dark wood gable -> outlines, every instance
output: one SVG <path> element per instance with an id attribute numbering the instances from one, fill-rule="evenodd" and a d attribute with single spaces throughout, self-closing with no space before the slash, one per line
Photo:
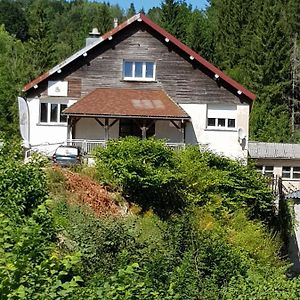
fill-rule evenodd
<path id="1" fill-rule="evenodd" d="M 135 21 L 115 33 L 111 39 L 107 39 L 93 48 L 85 55 L 79 57 L 62 68 L 60 73 L 54 73 L 46 79 L 40 82 L 37 89 L 30 89 L 27 97 L 39 95 L 46 97 L 48 80 L 65 80 L 69 82 L 69 87 L 68 96 L 72 99 L 79 99 L 97 88 L 109 87 L 147 89 L 160 88 L 164 89 L 171 98 L 178 103 L 211 103 L 215 102 L 240 103 L 244 101 L 251 102 L 244 94 L 238 95 L 236 89 L 226 82 L 220 81 L 214 77 L 215 73 L 208 69 L 176 45 L 172 43 L 157 31 L 150 26 L 143 22 Z M 123 80 L 123 59 L 146 61 L 154 61 L 156 64 L 156 81 L 152 82 L 127 81 Z"/>

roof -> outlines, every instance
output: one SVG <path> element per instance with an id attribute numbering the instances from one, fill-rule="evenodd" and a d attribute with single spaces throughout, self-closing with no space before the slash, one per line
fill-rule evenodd
<path id="1" fill-rule="evenodd" d="M 248 151 L 251 158 L 277 159 L 300 159 L 300 144 L 294 144 L 276 143 L 254 142 L 253 141 L 248 143 Z"/>
<path id="2" fill-rule="evenodd" d="M 96 41 L 90 45 L 86 46 L 50 70 L 27 84 L 23 87 L 23 91 L 26 92 L 39 83 L 46 79 L 53 74 L 59 71 L 64 67 L 69 64 L 83 55 L 84 56 L 93 48 L 107 40 L 111 40 L 115 34 L 123 30 L 131 24 L 135 22 L 142 22 L 146 24 L 155 31 L 165 38 L 166 41 L 175 45 L 184 52 L 190 57 L 191 61 L 196 61 L 204 67 L 213 73 L 215 77 L 221 82 L 224 81 L 237 91 L 237 95 L 243 94 L 251 100 L 255 100 L 256 96 L 251 92 L 231 78 L 225 74 L 220 70 L 216 67 L 210 63 L 197 53 L 181 42 L 169 33 L 156 24 L 143 14 L 143 13 L 139 13 L 129 19 L 115 28 L 108 32 L 102 36 Z"/>
<path id="3" fill-rule="evenodd" d="M 286 199 L 300 199 L 300 190 L 298 190 L 293 192 L 292 192 L 286 195 L 285 196 Z"/>
<path id="4" fill-rule="evenodd" d="M 151 90 L 147 89 L 139 90 L 135 89 L 113 88 L 98 88 L 90 93 L 68 108 L 63 112 L 66 114 L 76 116 L 119 117 L 124 118 L 128 117 L 145 118 L 168 119 L 189 119 L 189 117 L 183 109 L 179 106 L 162 90 Z"/>

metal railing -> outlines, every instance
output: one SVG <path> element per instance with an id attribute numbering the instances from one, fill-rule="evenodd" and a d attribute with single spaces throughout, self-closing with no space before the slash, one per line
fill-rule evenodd
<path id="1" fill-rule="evenodd" d="M 104 140 L 97 140 L 79 139 L 74 139 L 70 140 L 68 140 L 67 139 L 66 144 L 69 145 L 81 147 L 82 150 L 88 154 L 91 154 L 94 148 L 95 149 L 97 147 L 105 147 L 106 145 L 106 141 Z M 182 143 L 166 143 L 167 146 L 175 150 L 179 150 L 184 148 L 186 144 Z"/>
<path id="2" fill-rule="evenodd" d="M 71 140 L 67 140 L 66 144 L 69 145 L 81 147 L 82 150 L 88 154 L 91 154 L 94 149 L 98 147 L 105 147 L 106 145 L 106 141 L 104 140 L 93 140 L 77 139 L 73 139 Z"/>

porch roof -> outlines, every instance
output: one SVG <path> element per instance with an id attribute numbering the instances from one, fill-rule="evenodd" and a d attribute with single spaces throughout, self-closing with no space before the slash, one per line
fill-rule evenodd
<path id="1" fill-rule="evenodd" d="M 106 88 L 98 88 L 93 91 L 65 110 L 64 109 L 64 114 L 72 116 L 101 117 L 129 118 L 127 117 L 142 118 L 169 119 L 190 119 L 187 113 L 168 96 L 164 90 L 143 89 Z"/>

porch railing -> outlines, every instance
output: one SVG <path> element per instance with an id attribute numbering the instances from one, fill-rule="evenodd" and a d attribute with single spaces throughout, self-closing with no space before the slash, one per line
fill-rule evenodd
<path id="1" fill-rule="evenodd" d="M 93 140 L 77 139 L 73 139 L 71 140 L 67 140 L 67 145 L 69 145 L 81 147 L 82 150 L 88 154 L 91 154 L 92 150 L 98 147 L 105 147 L 106 145 L 106 141 L 104 140 Z"/>
<path id="2" fill-rule="evenodd" d="M 71 145 L 81 147 L 82 150 L 88 154 L 91 154 L 93 149 L 97 148 L 98 147 L 105 147 L 106 145 L 106 141 L 104 140 L 93 140 L 77 139 L 73 139 L 71 140 L 67 140 L 66 143 L 67 145 Z M 185 146 L 185 144 L 183 143 L 166 143 L 167 146 L 175 150 L 183 149 Z"/>

